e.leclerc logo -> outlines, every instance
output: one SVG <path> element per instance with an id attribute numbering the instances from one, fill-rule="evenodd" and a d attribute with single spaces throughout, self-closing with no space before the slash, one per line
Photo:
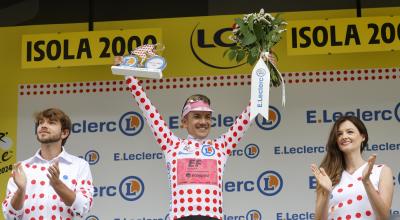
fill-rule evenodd
<path id="1" fill-rule="evenodd" d="M 121 195 L 125 200 L 130 201 L 134 201 L 138 199 L 143 195 L 144 191 L 144 185 L 143 181 L 139 178 L 135 176 L 129 176 L 124 179 L 121 182 L 119 186 L 119 191 Z"/>
<path id="2" fill-rule="evenodd" d="M 257 158 L 260 152 L 258 145 L 251 143 L 250 143 L 243 149 L 233 149 L 230 155 L 232 157 L 240 157 L 245 156 L 250 159 L 254 159 Z"/>
<path id="3" fill-rule="evenodd" d="M 98 152 L 94 150 L 92 150 L 88 151 L 85 155 L 84 158 L 90 165 L 94 165 L 95 164 L 99 161 L 100 157 L 99 153 Z"/>
<path id="4" fill-rule="evenodd" d="M 246 220 L 262 220 L 262 216 L 260 212 L 261 211 L 255 210 L 249 210 L 251 211 L 247 212 L 246 216 Z"/>
<path id="5" fill-rule="evenodd" d="M 251 209 L 253 210 L 249 210 L 247 213 L 243 214 L 235 215 L 224 214 L 223 219 L 224 220 L 262 220 L 262 217 L 261 212 L 255 209 Z"/>
<path id="6" fill-rule="evenodd" d="M 281 115 L 278 109 L 273 106 L 269 106 L 269 120 L 268 120 L 261 116 L 260 115 L 255 118 L 255 121 L 259 128 L 263 129 L 264 130 L 271 130 L 277 127 L 280 123 L 281 119 Z"/>
<path id="7" fill-rule="evenodd" d="M 94 192 L 93 196 L 96 197 L 112 197 L 119 196 L 125 200 L 128 201 L 135 201 L 141 198 L 141 197 L 144 193 L 145 189 L 145 185 L 141 178 L 140 178 L 136 176 L 128 176 L 121 180 L 121 181 L 118 186 L 114 185 L 102 186 L 95 186 L 94 188 Z"/>
<path id="8" fill-rule="evenodd" d="M 391 107 L 387 108 L 367 109 L 357 108 L 340 111 L 333 111 L 329 109 L 321 109 L 323 110 L 311 109 L 306 111 L 306 124 L 325 123 L 330 123 L 334 122 L 339 118 L 344 115 L 349 116 L 355 116 L 364 121 L 385 121 L 396 120 L 400 123 L 400 102 Z"/>
<path id="9" fill-rule="evenodd" d="M 244 180 L 228 181 L 224 181 L 223 188 L 224 192 L 252 192 L 257 189 L 262 195 L 269 196 L 274 196 L 282 190 L 283 186 L 283 180 L 280 174 L 275 171 L 269 170 L 262 173 L 258 176 L 257 180 Z"/>
<path id="10" fill-rule="evenodd" d="M 204 156 L 213 156 L 215 153 L 215 149 L 210 145 L 206 144 L 202 146 L 202 150 L 201 151 Z"/>
<path id="11" fill-rule="evenodd" d="M 90 121 L 84 120 L 77 122 L 72 123 L 72 133 L 94 133 L 117 132 L 118 130 L 122 133 L 128 136 L 132 136 L 136 135 L 142 131 L 144 123 L 143 117 L 138 113 L 134 111 L 129 111 L 131 112 L 127 112 L 120 117 L 118 121 L 110 120 L 112 121 Z"/>

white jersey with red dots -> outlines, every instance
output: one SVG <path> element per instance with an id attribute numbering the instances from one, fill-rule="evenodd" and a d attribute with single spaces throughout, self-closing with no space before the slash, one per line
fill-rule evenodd
<path id="1" fill-rule="evenodd" d="M 367 164 L 366 162 L 364 165 L 359 168 L 352 174 L 345 171 L 342 172 L 341 180 L 339 184 L 335 186 L 332 192 L 331 197 L 329 203 L 329 219 L 339 220 L 354 219 L 377 219 L 374 213 L 370 203 L 362 181 L 362 173 Z M 374 165 L 372 172 L 370 176 L 370 179 L 375 189 L 378 190 L 380 175 L 383 165 Z"/>
<path id="2" fill-rule="evenodd" d="M 135 77 L 127 77 L 126 80 L 136 101 L 143 112 L 155 138 L 165 156 L 167 165 L 170 187 L 171 198 L 170 205 L 170 219 L 175 219 L 188 216 L 197 215 L 206 216 L 221 219 L 223 218 L 222 203 L 222 180 L 225 164 L 230 153 L 237 145 L 250 123 L 249 105 L 236 120 L 226 133 L 213 140 L 207 140 L 181 139 L 173 134 L 155 107 L 153 106 Z"/>
<path id="3" fill-rule="evenodd" d="M 47 161 L 40 156 L 39 151 L 32 157 L 20 163 L 25 173 L 27 180 L 25 199 L 22 210 L 15 210 L 11 204 L 11 200 L 15 193 L 17 187 L 12 177 L 9 180 L 7 187 L 7 194 L 5 199 L 2 204 L 5 219 L 32 220 L 49 220 L 56 219 L 71 220 L 77 217 L 81 217 L 88 213 L 92 206 L 93 198 L 93 190 L 92 177 L 88 163 L 84 160 L 80 158 L 67 153 L 63 147 L 62 153 L 56 158 L 51 161 Z M 76 193 L 76 198 L 71 206 L 66 205 L 57 194 L 49 183 L 49 179 L 47 176 L 49 167 L 55 160 L 59 160 L 60 179 L 65 185 Z"/>

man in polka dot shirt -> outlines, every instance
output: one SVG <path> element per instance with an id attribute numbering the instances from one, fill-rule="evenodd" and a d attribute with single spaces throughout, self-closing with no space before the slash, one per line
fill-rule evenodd
<path id="1" fill-rule="evenodd" d="M 36 124 L 37 140 L 41 143 L 40 148 L 34 156 L 26 160 L 13 165 L 12 175 L 8 183 L 6 197 L 2 204 L 3 209 L 3 213 L 6 219 L 33 220 L 52 220 L 56 219 L 71 220 L 84 215 L 92 208 L 93 194 L 92 176 L 88 163 L 82 159 L 67 153 L 63 146 L 66 142 L 71 130 L 71 121 L 65 113 L 58 109 L 50 108 L 41 112 L 36 115 Z"/>
<path id="2" fill-rule="evenodd" d="M 211 117 L 212 111 L 210 105 L 210 101 L 205 95 L 194 95 L 189 97 L 184 104 L 181 117 L 182 119 L 182 126 L 188 130 L 188 137 L 184 139 L 179 138 L 172 133 L 163 119 L 155 107 L 153 106 L 135 77 L 127 77 L 126 81 L 137 103 L 145 116 L 155 138 L 165 156 L 167 165 L 171 197 L 169 215 L 171 219 L 223 219 L 222 202 L 222 180 L 225 164 L 231 152 L 237 145 L 244 133 L 250 124 L 249 106 L 244 110 L 227 132 L 217 138 L 212 140 L 207 138 L 211 128 Z"/>

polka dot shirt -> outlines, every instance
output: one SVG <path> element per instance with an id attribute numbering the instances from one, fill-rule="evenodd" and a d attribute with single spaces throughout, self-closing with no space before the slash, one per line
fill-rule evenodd
<path id="1" fill-rule="evenodd" d="M 127 77 L 126 81 L 139 107 L 143 112 L 156 140 L 165 156 L 167 165 L 170 188 L 170 218 L 173 219 L 194 215 L 206 216 L 221 219 L 223 218 L 222 202 L 222 182 L 225 164 L 230 153 L 237 145 L 244 133 L 250 124 L 249 117 L 249 105 L 240 115 L 226 133 L 213 140 L 196 140 L 190 137 L 187 139 L 181 139 L 175 136 L 170 130 L 160 114 L 147 97 L 137 79 L 133 77 Z"/>
<path id="2" fill-rule="evenodd" d="M 376 219 L 373 210 L 369 201 L 364 187 L 361 179 L 363 170 L 368 165 L 366 163 L 358 169 L 352 174 L 345 171 L 344 170 L 342 174 L 340 183 L 334 187 L 331 196 L 329 203 L 329 209 L 328 211 L 330 220 L 366 219 Z M 372 172 L 370 176 L 371 181 L 375 189 L 378 190 L 379 179 L 380 175 L 383 165 L 374 165 Z"/>
<path id="3" fill-rule="evenodd" d="M 11 204 L 11 200 L 17 188 L 13 178 L 10 178 L 7 187 L 7 192 L 6 197 L 2 204 L 5 219 L 32 220 L 54 220 L 56 219 L 71 220 L 78 216 L 82 216 L 88 212 L 92 205 L 93 198 L 92 196 L 93 192 L 92 177 L 88 163 L 82 159 L 69 154 L 63 149 L 62 153 L 55 159 L 48 161 L 44 159 L 40 156 L 39 151 L 31 158 L 21 163 L 27 178 L 27 184 L 24 204 L 22 210 L 15 210 Z M 71 206 L 67 206 L 61 199 L 50 185 L 49 180 L 47 176 L 48 172 L 47 170 L 57 158 L 59 160 L 60 176 L 60 180 L 71 189 L 76 192 L 76 198 Z"/>

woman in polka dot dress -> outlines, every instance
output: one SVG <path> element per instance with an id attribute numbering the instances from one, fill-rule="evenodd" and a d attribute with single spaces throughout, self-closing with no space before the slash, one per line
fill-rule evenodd
<path id="1" fill-rule="evenodd" d="M 311 169 L 316 178 L 318 183 L 317 190 L 316 213 L 315 212 L 316 219 L 342 220 L 349 219 L 377 219 L 384 220 L 389 219 L 393 193 L 393 182 L 392 171 L 388 166 L 380 165 L 375 165 L 376 155 L 369 156 L 368 162 L 364 160 L 361 155 L 368 141 L 368 135 L 366 127 L 361 120 L 353 116 L 343 116 L 337 120 L 331 129 L 327 145 L 327 152 L 319 168 L 314 164 L 311 165 Z"/>
<path id="2" fill-rule="evenodd" d="M 135 77 L 127 77 L 126 81 L 137 103 L 145 116 L 155 138 L 165 156 L 168 170 L 171 196 L 170 207 L 170 219 L 223 219 L 222 204 L 222 180 L 225 164 L 231 152 L 237 145 L 244 133 L 250 124 L 249 117 L 249 105 L 240 115 L 226 133 L 217 138 L 212 140 L 207 138 L 211 128 L 211 114 L 210 101 L 205 95 L 194 95 L 188 98 L 184 104 L 182 112 L 182 126 L 188 130 L 188 137 L 184 139 L 179 138 L 172 133 L 163 119 L 155 107 L 153 106 Z"/>

